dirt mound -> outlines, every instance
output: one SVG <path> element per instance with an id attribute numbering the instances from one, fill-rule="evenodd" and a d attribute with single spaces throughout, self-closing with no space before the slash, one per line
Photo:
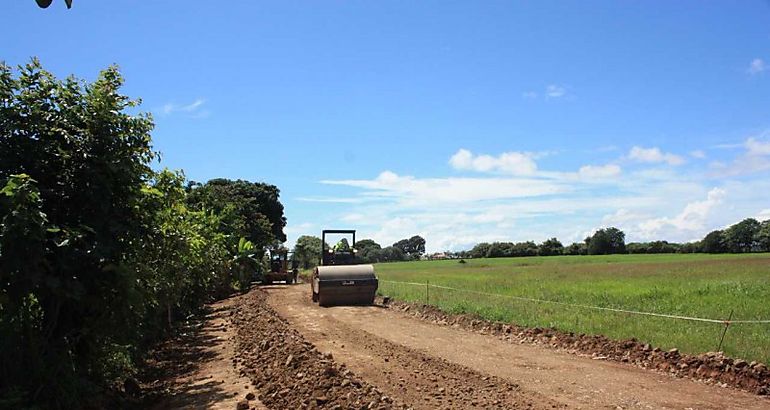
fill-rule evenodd
<path id="1" fill-rule="evenodd" d="M 604 336 L 577 334 L 549 328 L 527 328 L 507 323 L 487 321 L 475 315 L 455 315 L 446 313 L 433 306 L 415 304 L 398 301 L 390 301 L 390 306 L 407 314 L 441 325 L 460 327 L 464 329 L 496 336 L 506 340 L 543 345 L 566 350 L 572 353 L 589 355 L 597 359 L 629 363 L 645 368 L 660 370 L 681 377 L 687 377 L 742 389 L 761 395 L 770 395 L 770 371 L 765 364 L 726 357 L 722 352 L 711 352 L 699 355 L 682 354 L 676 349 L 664 351 L 633 339 L 617 341 Z"/>
<path id="2" fill-rule="evenodd" d="M 377 409 L 408 408 L 407 406 L 385 395 L 377 388 L 359 379 L 343 365 L 338 365 L 329 354 L 325 356 L 286 323 L 266 302 L 267 295 L 261 290 L 256 289 L 241 297 L 237 308 L 232 311 L 232 318 L 237 328 L 235 365 L 239 367 L 241 373 L 250 378 L 259 392 L 259 398 L 268 408 L 279 409 L 352 409 Z"/>

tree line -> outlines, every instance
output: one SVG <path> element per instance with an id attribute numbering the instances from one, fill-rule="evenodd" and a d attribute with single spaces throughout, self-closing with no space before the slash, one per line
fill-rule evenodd
<path id="1" fill-rule="evenodd" d="M 663 240 L 658 241 L 625 243 L 625 233 L 618 228 L 612 227 L 598 230 L 582 242 L 573 243 L 565 247 L 558 239 L 552 238 L 538 244 L 532 241 L 514 243 L 508 242 L 479 243 L 469 250 L 452 253 L 452 256 L 460 258 L 509 257 L 535 256 L 573 255 L 634 254 L 685 253 L 735 253 L 770 252 L 770 220 L 760 222 L 753 218 L 748 218 L 723 230 L 712 231 L 699 241 L 684 243 L 674 243 Z"/>
<path id="2" fill-rule="evenodd" d="M 356 251 L 356 261 L 359 263 L 372 263 L 402 261 L 419 260 L 425 252 L 425 239 L 417 235 L 397 241 L 390 246 L 384 248 L 372 239 L 363 239 L 356 242 L 353 247 Z M 321 238 L 310 235 L 302 235 L 297 240 L 294 249 L 294 255 L 302 269 L 308 269 L 318 265 L 320 260 L 321 244 Z"/>
<path id="3" fill-rule="evenodd" d="M 43 408 L 78 408 L 89 402 L 95 407 L 112 407 L 92 402 L 112 384 L 132 375 L 146 348 L 170 330 L 175 321 L 196 313 L 208 301 L 246 287 L 259 267 L 263 247 L 286 240 L 283 229 L 286 224 L 278 188 L 270 184 L 217 179 L 202 183 L 189 182 L 181 171 L 151 169 L 158 155 L 151 146 L 152 117 L 148 114 L 135 114 L 139 102 L 119 93 L 124 80 L 116 67 L 108 67 L 91 84 L 73 77 L 58 80 L 35 59 L 15 70 L 0 62 L 0 408 L 24 408 L 33 403 Z"/>

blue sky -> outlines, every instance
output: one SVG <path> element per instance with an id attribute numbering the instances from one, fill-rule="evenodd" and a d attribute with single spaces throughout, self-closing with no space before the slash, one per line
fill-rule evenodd
<path id="1" fill-rule="evenodd" d="M 93 79 L 100 69 L 116 62 L 126 77 L 125 93 L 143 99 L 142 109 L 154 113 L 154 145 L 162 154 L 161 166 L 184 170 L 189 178 L 200 181 L 221 177 L 271 182 L 281 188 L 290 241 L 302 234 L 318 234 L 322 228 L 351 228 L 386 245 L 417 233 L 426 238 L 428 250 L 462 249 L 484 240 L 543 240 L 554 235 L 566 243 L 581 239 L 599 227 L 614 225 L 626 231 L 628 240 L 691 240 L 746 217 L 770 218 L 770 3 L 761 1 L 493 2 L 407 1 L 311 2 L 113 1 L 77 0 L 69 11 L 60 0 L 44 11 L 31 0 L 16 0 L 0 7 L 5 32 L 0 41 L 0 59 L 15 66 L 37 55 L 53 73 Z"/>

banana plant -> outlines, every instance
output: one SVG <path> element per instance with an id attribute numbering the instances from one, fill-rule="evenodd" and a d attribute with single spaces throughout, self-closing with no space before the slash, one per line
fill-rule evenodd
<path id="1" fill-rule="evenodd" d="M 232 264 L 237 282 L 241 291 L 246 291 L 251 283 L 252 274 L 257 272 L 259 268 L 259 262 L 257 259 L 257 251 L 255 245 L 250 241 L 241 236 L 235 254 L 232 260 Z"/>

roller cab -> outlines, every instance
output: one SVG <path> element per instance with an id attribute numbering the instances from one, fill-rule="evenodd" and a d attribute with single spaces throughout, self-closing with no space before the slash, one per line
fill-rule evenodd
<path id="1" fill-rule="evenodd" d="M 349 230 L 324 230 L 322 234 L 321 257 L 321 265 L 315 268 L 312 277 L 312 300 L 322 306 L 347 305 L 373 305 L 378 285 L 378 281 L 372 265 L 355 264 L 355 231 Z M 353 238 L 353 246 L 344 239 L 339 242 L 335 246 L 327 248 L 326 239 L 326 234 L 351 234 Z"/>

